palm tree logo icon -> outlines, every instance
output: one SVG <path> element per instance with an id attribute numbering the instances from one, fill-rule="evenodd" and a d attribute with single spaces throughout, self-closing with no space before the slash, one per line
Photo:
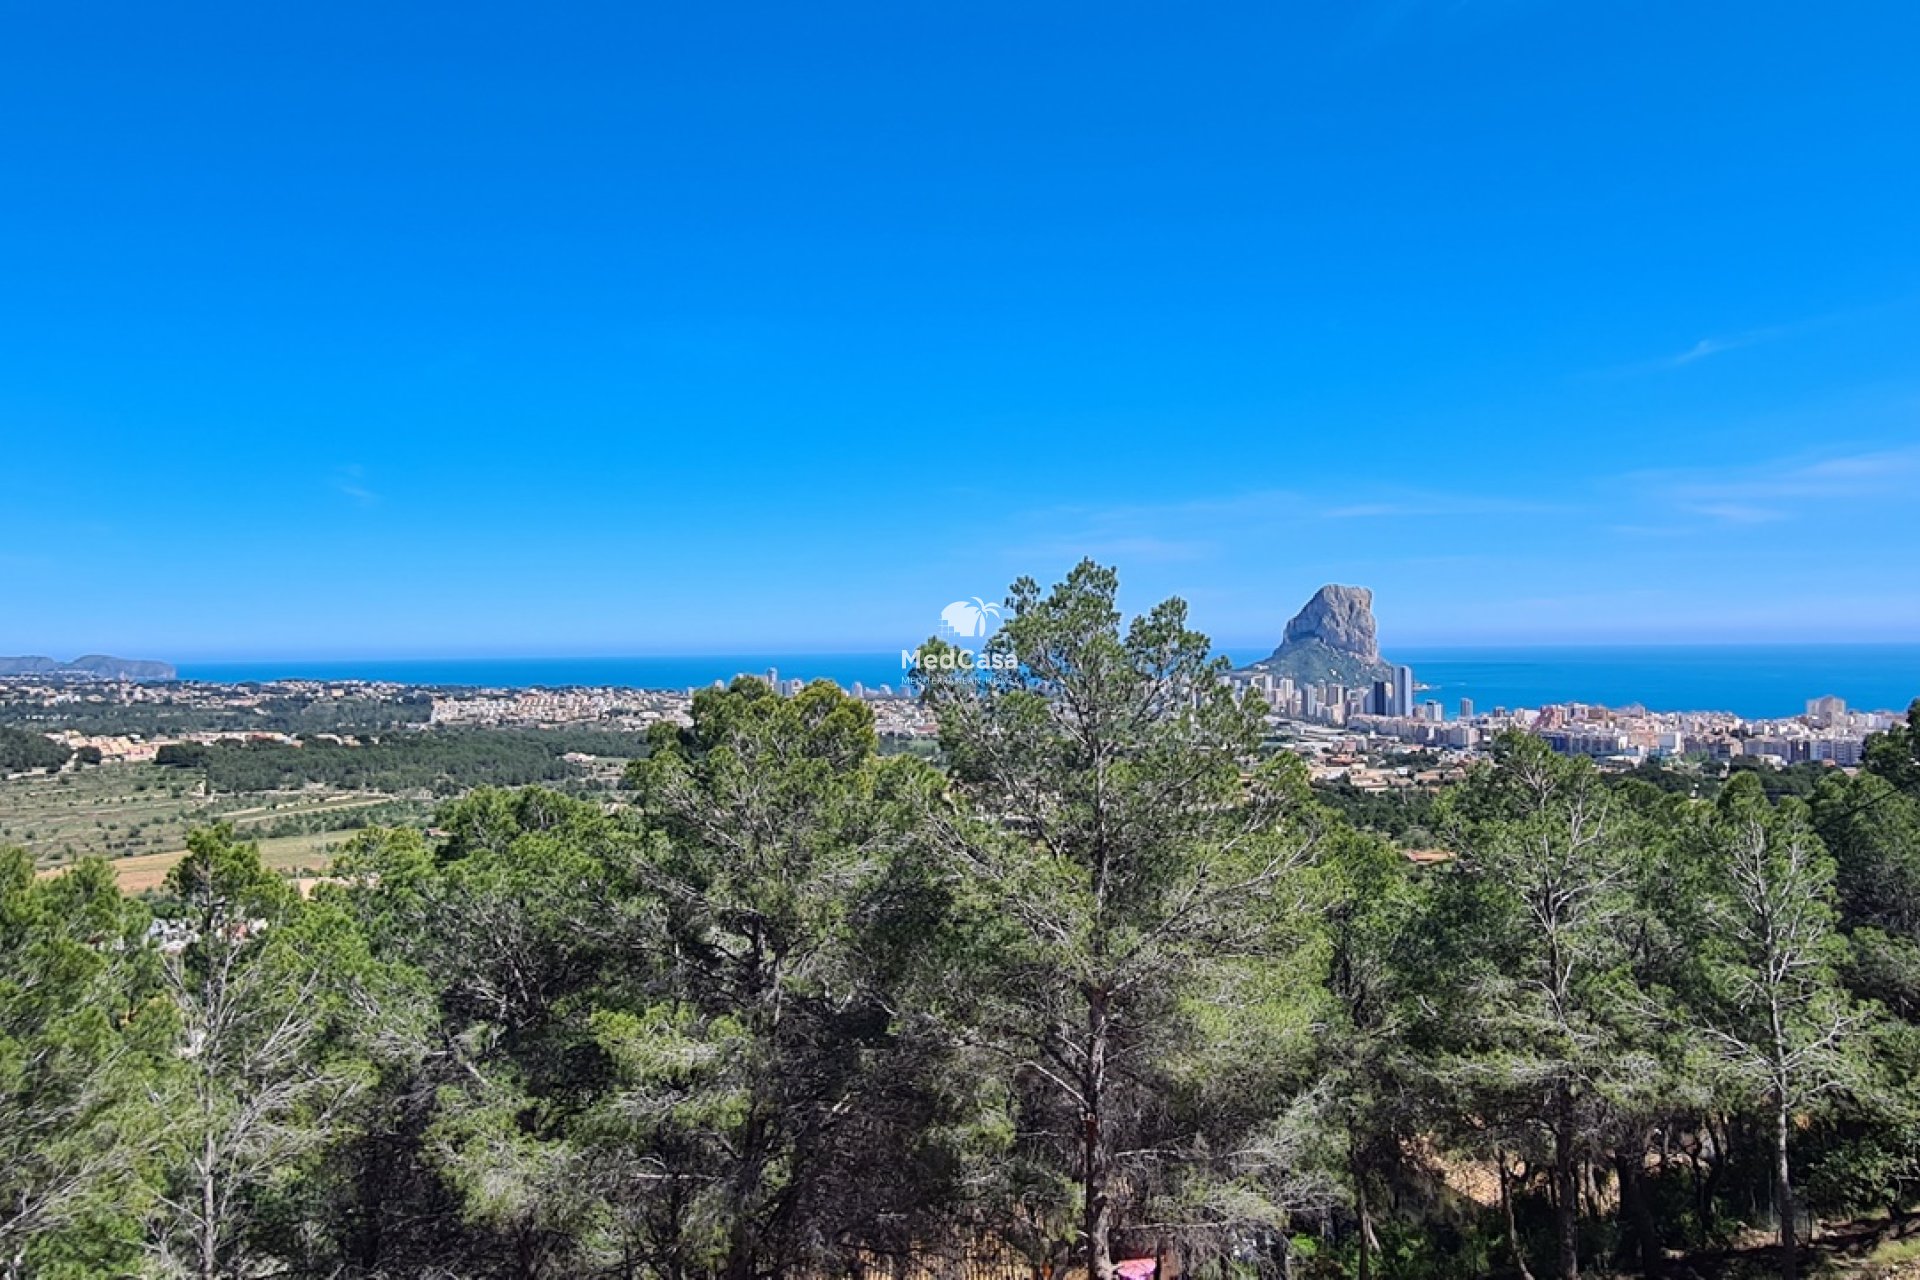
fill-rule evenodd
<path id="1" fill-rule="evenodd" d="M 944 608 L 940 615 L 943 628 L 954 636 L 964 639 L 980 639 L 987 634 L 989 618 L 997 618 L 1001 611 L 999 606 L 988 603 L 978 596 L 967 600 L 955 601 Z"/>

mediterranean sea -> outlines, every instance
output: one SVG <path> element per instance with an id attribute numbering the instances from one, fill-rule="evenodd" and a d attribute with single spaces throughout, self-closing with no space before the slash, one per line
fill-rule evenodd
<path id="1" fill-rule="evenodd" d="M 1651 710 L 1721 710 L 1753 718 L 1799 714 L 1809 698 L 1833 694 L 1860 710 L 1903 710 L 1920 692 L 1920 644 L 1864 645 L 1591 646 L 1415 648 L 1388 650 L 1387 658 L 1413 666 L 1417 682 L 1429 687 L 1418 698 L 1440 700 L 1451 718 L 1465 697 L 1480 711 L 1576 701 L 1619 707 L 1637 703 Z M 683 690 L 773 669 L 783 678 L 830 679 L 844 686 L 901 687 L 902 673 L 898 649 L 888 652 L 751 654 L 575 658 L 301 660 L 181 663 L 182 679 L 236 683 L 279 679 L 378 680 L 425 686 L 508 687 L 620 686 Z M 1231 650 L 1236 664 L 1264 657 L 1266 650 Z"/>

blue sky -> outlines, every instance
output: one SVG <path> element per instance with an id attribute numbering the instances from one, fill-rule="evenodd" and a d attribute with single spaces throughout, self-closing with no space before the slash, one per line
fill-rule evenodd
<path id="1" fill-rule="evenodd" d="M 1531 0 L 1301 4 L 963 3 L 502 6 L 14 5 L 0 55 L 0 653 L 106 651 L 158 657 L 636 653 L 879 646 L 925 636 L 943 604 L 1095 556 L 1119 566 L 1131 606 L 1177 592 L 1225 643 L 1266 643 L 1322 581 L 1372 585 L 1385 636 L 1399 643 L 1920 639 L 1920 97 L 1912 89 L 1920 14 L 1911 4 L 1570 4 Z"/>

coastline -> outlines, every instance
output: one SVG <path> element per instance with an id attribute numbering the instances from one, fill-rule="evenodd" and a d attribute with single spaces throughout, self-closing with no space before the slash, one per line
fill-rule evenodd
<path id="1" fill-rule="evenodd" d="M 1387 649 L 1389 658 L 1412 666 L 1428 697 L 1441 701 L 1451 715 L 1463 696 L 1483 710 L 1577 702 L 1619 707 L 1638 704 L 1654 711 L 1724 711 L 1755 719 L 1798 714 L 1808 699 L 1833 695 L 1862 710 L 1902 711 L 1920 691 L 1920 643 L 1847 645 L 1466 646 Z M 895 652 L 769 653 L 566 658 L 338 659 L 179 663 L 180 679 L 216 683 L 266 682 L 276 680 L 379 681 L 428 687 L 497 688 L 612 687 L 685 691 L 744 674 L 776 670 L 782 679 L 828 679 L 841 685 L 899 689 L 903 672 Z M 1237 664 L 1263 655 L 1237 646 L 1225 652 Z"/>

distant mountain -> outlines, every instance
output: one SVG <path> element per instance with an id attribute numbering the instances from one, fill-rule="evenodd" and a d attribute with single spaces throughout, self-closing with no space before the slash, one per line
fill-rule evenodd
<path id="1" fill-rule="evenodd" d="M 1393 667 L 1379 656 L 1376 624 L 1371 611 L 1371 591 L 1366 588 L 1330 584 L 1322 587 L 1287 624 L 1282 642 L 1272 655 L 1241 670 L 1291 678 L 1298 684 L 1335 683 L 1351 687 L 1391 679 Z"/>
<path id="2" fill-rule="evenodd" d="M 170 664 L 155 661 L 123 659 L 104 655 L 87 655 L 65 663 L 42 656 L 0 657 L 0 676 L 35 676 L 55 678 L 120 679 L 138 681 L 164 681 L 177 679 L 176 668 Z"/>

